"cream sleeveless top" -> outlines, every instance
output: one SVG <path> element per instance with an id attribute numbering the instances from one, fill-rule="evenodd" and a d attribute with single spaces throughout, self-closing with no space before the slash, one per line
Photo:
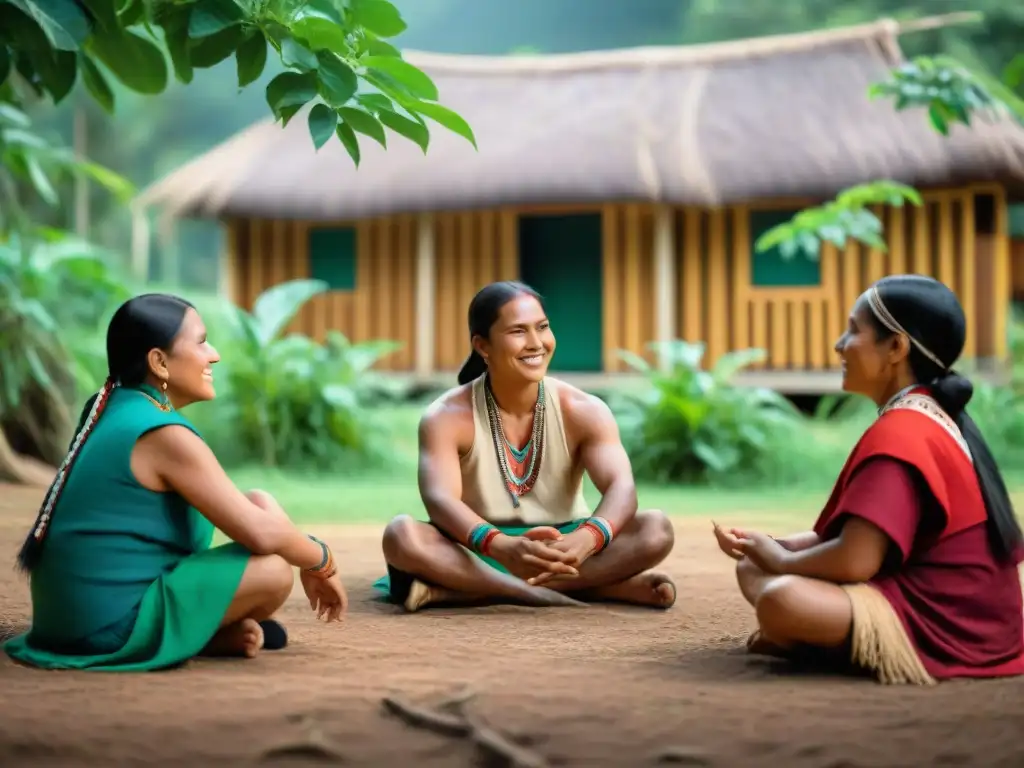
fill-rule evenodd
<path id="1" fill-rule="evenodd" d="M 546 399 L 542 457 L 538 476 L 532 490 L 519 498 L 519 507 L 515 508 L 502 476 L 488 418 L 485 387 L 486 376 L 482 375 L 472 382 L 474 438 L 471 448 L 460 460 L 463 487 L 461 500 L 484 520 L 500 522 L 522 521 L 526 525 L 558 524 L 589 516 L 590 511 L 582 493 L 583 468 L 574 465 L 568 447 L 558 392 L 549 379 L 545 378 Z"/>

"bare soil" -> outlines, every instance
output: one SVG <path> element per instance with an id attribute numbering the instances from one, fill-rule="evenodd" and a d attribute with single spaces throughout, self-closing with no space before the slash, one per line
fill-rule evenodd
<path id="1" fill-rule="evenodd" d="M 0 653 L 0 766 L 58 766 L 156 764 L 232 766 L 236 765 L 457 766 L 514 764 L 480 760 L 484 753 L 472 740 L 411 726 L 386 710 L 381 699 L 392 694 L 420 704 L 436 702 L 467 686 L 476 694 L 464 710 L 529 751 L 519 765 L 592 766 L 706 765 L 836 768 L 858 766 L 1024 766 L 1020 725 L 1024 720 L 1024 679 L 950 682 L 931 689 L 887 688 L 872 681 L 794 670 L 785 663 L 750 657 L 742 649 L 753 619 L 734 586 L 730 562 L 716 551 L 705 521 L 677 521 L 677 548 L 663 568 L 677 578 L 680 599 L 668 613 L 614 606 L 541 610 L 520 608 L 432 609 L 411 616 L 376 600 L 370 585 L 383 569 L 376 527 L 320 528 L 342 561 L 351 600 L 350 613 L 340 626 L 315 623 L 298 587 L 281 616 L 291 632 L 290 647 L 249 660 L 200 660 L 174 671 L 138 674 L 43 672 L 17 666 Z M 0 561 L 9 564 L 39 502 L 39 492 L 0 486 Z M 25 630 L 30 618 L 27 584 L 5 565 L 0 568 L 0 638 Z"/>

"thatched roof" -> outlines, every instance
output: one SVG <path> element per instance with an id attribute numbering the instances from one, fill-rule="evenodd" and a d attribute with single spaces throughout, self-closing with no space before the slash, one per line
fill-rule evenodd
<path id="1" fill-rule="evenodd" d="M 896 112 L 890 100 L 868 100 L 867 89 L 903 60 L 896 38 L 906 29 L 892 20 L 828 31 L 686 47 L 659 47 L 554 55 L 498 57 L 406 53 L 406 58 L 432 75 L 444 104 L 461 113 L 474 128 L 480 149 L 433 123 L 428 154 L 400 136 L 389 137 L 388 151 L 363 137 L 363 161 L 358 171 L 336 140 L 315 152 L 302 113 L 284 129 L 270 120 L 257 123 L 143 191 L 138 203 L 161 207 L 169 215 L 209 217 L 249 216 L 345 219 L 392 213 L 462 209 L 498 205 L 630 200 L 712 205 L 775 197 L 806 196 L 825 199 L 848 185 L 886 177 L 921 187 L 996 180 L 1024 190 L 1024 131 L 1008 123 L 956 126 L 949 138 L 935 133 L 921 109 Z"/>

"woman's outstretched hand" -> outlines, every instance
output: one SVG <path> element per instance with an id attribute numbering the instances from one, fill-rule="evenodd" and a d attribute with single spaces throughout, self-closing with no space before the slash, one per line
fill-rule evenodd
<path id="1" fill-rule="evenodd" d="M 730 529 L 726 530 L 713 521 L 713 530 L 719 547 L 722 552 L 731 558 L 738 560 L 742 559 L 744 555 L 739 546 L 740 540 L 735 529 Z"/>
<path id="2" fill-rule="evenodd" d="M 786 572 L 787 562 L 791 555 L 790 551 L 772 537 L 766 534 L 750 531 L 733 530 L 733 532 L 738 538 L 737 549 L 763 571 L 769 574 L 781 574 Z"/>
<path id="3" fill-rule="evenodd" d="M 347 593 L 337 573 L 327 579 L 322 579 L 304 570 L 300 574 L 300 580 L 311 607 L 317 614 L 317 619 L 326 618 L 326 622 L 340 621 L 348 605 Z"/>

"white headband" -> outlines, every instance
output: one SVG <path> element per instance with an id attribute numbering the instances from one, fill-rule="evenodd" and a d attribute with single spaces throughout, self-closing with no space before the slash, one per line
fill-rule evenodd
<path id="1" fill-rule="evenodd" d="M 902 334 L 926 357 L 940 368 L 944 373 L 948 373 L 948 367 L 937 356 L 911 335 L 898 323 L 885 306 L 878 290 L 877 286 L 873 286 L 868 290 L 867 301 L 872 311 L 881 324 L 893 333 Z"/>

